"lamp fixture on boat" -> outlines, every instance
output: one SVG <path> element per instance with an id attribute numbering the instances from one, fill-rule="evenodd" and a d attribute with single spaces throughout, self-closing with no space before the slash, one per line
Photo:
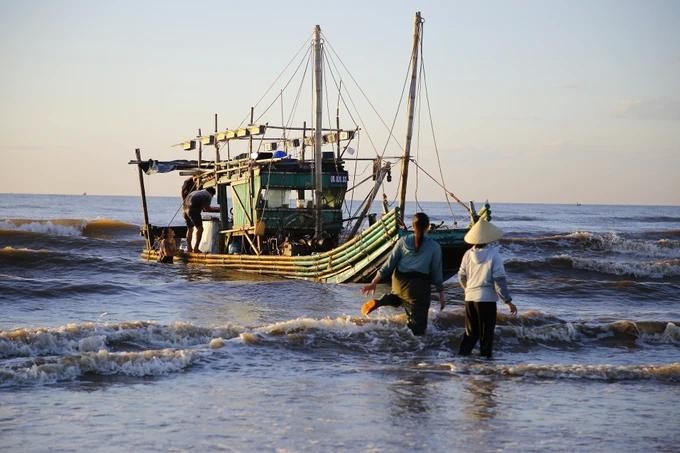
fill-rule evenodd
<path id="1" fill-rule="evenodd" d="M 251 135 L 260 135 L 265 133 L 266 127 L 267 126 L 261 125 L 251 125 L 247 127 L 250 134 Z"/>
<path id="2" fill-rule="evenodd" d="M 200 137 L 201 143 L 203 145 L 214 145 L 215 143 L 215 135 L 207 135 L 209 136 L 204 136 Z"/>
<path id="3" fill-rule="evenodd" d="M 220 132 L 216 134 L 216 140 L 220 142 L 226 141 L 235 137 L 236 137 L 236 131 L 232 130 L 225 130 L 227 131 Z"/>

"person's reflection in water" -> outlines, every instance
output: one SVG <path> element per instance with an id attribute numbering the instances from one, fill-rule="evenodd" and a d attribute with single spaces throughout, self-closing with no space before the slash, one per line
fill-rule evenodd
<path id="1" fill-rule="evenodd" d="M 403 378 L 389 385 L 392 397 L 393 408 L 393 416 L 400 418 L 411 418 L 419 420 L 419 422 L 424 422 L 427 420 L 422 416 L 430 412 L 430 403 L 431 393 L 427 386 L 432 384 L 421 374 L 414 374 Z"/>
<path id="2" fill-rule="evenodd" d="M 470 378 L 465 381 L 464 387 L 470 393 L 464 399 L 465 405 L 465 413 L 470 422 L 484 421 L 493 419 L 496 415 L 496 392 L 497 384 L 492 380 Z"/>

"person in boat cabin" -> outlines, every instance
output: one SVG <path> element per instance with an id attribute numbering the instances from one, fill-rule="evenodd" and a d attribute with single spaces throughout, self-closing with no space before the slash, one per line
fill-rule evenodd
<path id="1" fill-rule="evenodd" d="M 177 251 L 174 229 L 168 228 L 164 229 L 159 244 L 159 262 L 164 263 L 173 263 L 173 258 Z"/>
<path id="2" fill-rule="evenodd" d="M 480 339 L 480 354 L 491 359 L 492 353 L 497 311 L 496 303 L 498 298 L 507 304 L 511 314 L 516 315 L 517 309 L 513 303 L 507 285 L 507 281 L 503 261 L 496 248 L 489 244 L 501 238 L 503 234 L 499 228 L 487 221 L 480 219 L 468 232 L 463 239 L 474 246 L 463 255 L 458 275 L 459 281 L 465 292 L 465 330 L 459 350 L 459 355 L 469 355 Z"/>
<path id="3" fill-rule="evenodd" d="M 428 217 L 425 213 L 419 212 L 413 217 L 413 234 L 403 237 L 398 240 L 386 262 L 377 273 L 371 282 L 362 289 L 363 295 L 370 295 L 374 293 L 377 283 L 385 280 L 391 275 L 392 288 L 390 293 L 384 295 L 379 299 L 370 299 L 362 305 L 361 312 L 365 316 L 380 307 L 386 305 L 404 308 L 407 316 L 407 325 L 415 335 L 423 335 L 426 330 L 430 305 L 431 287 L 433 283 L 439 294 L 440 310 L 444 308 L 445 304 L 443 288 L 442 254 L 440 245 L 426 235 L 430 222 Z"/>
<path id="4" fill-rule="evenodd" d="M 209 187 L 201 190 L 197 190 L 189 193 L 184 200 L 184 217 L 187 227 L 187 232 L 186 236 L 187 244 L 187 250 L 189 253 L 193 252 L 200 253 L 199 246 L 203 232 L 203 226 L 201 216 L 202 212 L 219 212 L 221 208 L 211 206 L 212 197 L 215 195 L 216 191 L 214 187 Z M 192 247 L 193 231 L 196 227 L 196 246 Z"/>

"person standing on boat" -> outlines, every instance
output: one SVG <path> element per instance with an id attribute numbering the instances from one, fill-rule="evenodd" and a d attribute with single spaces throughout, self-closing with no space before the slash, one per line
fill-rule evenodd
<path id="1" fill-rule="evenodd" d="M 498 297 L 507 304 L 511 314 L 515 315 L 517 310 L 508 291 L 506 275 L 503 262 L 496 248 L 488 244 L 501 238 L 503 234 L 501 229 L 487 221 L 480 219 L 464 237 L 465 242 L 474 245 L 463 256 L 458 275 L 459 281 L 465 292 L 465 330 L 459 350 L 459 355 L 469 355 L 480 339 L 480 354 L 491 359 L 492 353 L 497 310 L 496 304 Z"/>
<path id="2" fill-rule="evenodd" d="M 391 274 L 392 280 L 392 291 L 378 299 L 371 299 L 362 305 L 361 312 L 365 316 L 381 306 L 403 306 L 407 316 L 407 325 L 415 335 L 423 335 L 426 329 L 430 304 L 431 288 L 432 283 L 439 293 L 440 309 L 444 308 L 445 304 L 443 290 L 442 255 L 440 244 L 426 235 L 430 222 L 428 217 L 425 213 L 419 212 L 413 218 L 413 234 L 403 237 L 398 240 L 386 262 L 378 272 L 370 284 L 363 287 L 362 291 L 363 295 L 370 295 L 374 293 L 377 283 L 387 279 Z"/>
<path id="3" fill-rule="evenodd" d="M 183 183 L 181 190 L 181 197 L 183 201 L 184 201 L 191 192 L 198 189 L 198 182 L 194 176 L 187 178 Z"/>
<path id="4" fill-rule="evenodd" d="M 203 232 L 203 227 L 201 215 L 202 211 L 209 212 L 219 212 L 220 208 L 211 206 L 212 197 L 215 195 L 216 191 L 214 187 L 209 187 L 201 190 L 197 190 L 189 193 L 184 200 L 183 209 L 184 207 L 184 217 L 187 227 L 187 233 L 186 237 L 187 243 L 187 250 L 189 253 L 193 252 L 200 253 L 199 246 Z M 192 247 L 193 229 L 196 228 L 196 247 Z"/>

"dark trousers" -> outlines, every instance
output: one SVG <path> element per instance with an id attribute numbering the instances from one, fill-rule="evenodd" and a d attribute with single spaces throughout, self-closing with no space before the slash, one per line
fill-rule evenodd
<path id="1" fill-rule="evenodd" d="M 415 335 L 422 335 L 426 332 L 430 304 L 431 288 L 431 282 L 428 275 L 416 273 L 403 273 L 395 271 L 392 277 L 392 292 L 384 295 L 376 301 L 378 306 L 383 306 L 387 305 L 397 307 L 402 306 L 407 316 L 407 325 Z"/>
<path id="2" fill-rule="evenodd" d="M 465 330 L 459 351 L 459 355 L 470 355 L 478 340 L 480 340 L 480 354 L 489 358 L 492 356 L 493 343 L 497 309 L 495 302 L 477 302 L 465 301 Z"/>

